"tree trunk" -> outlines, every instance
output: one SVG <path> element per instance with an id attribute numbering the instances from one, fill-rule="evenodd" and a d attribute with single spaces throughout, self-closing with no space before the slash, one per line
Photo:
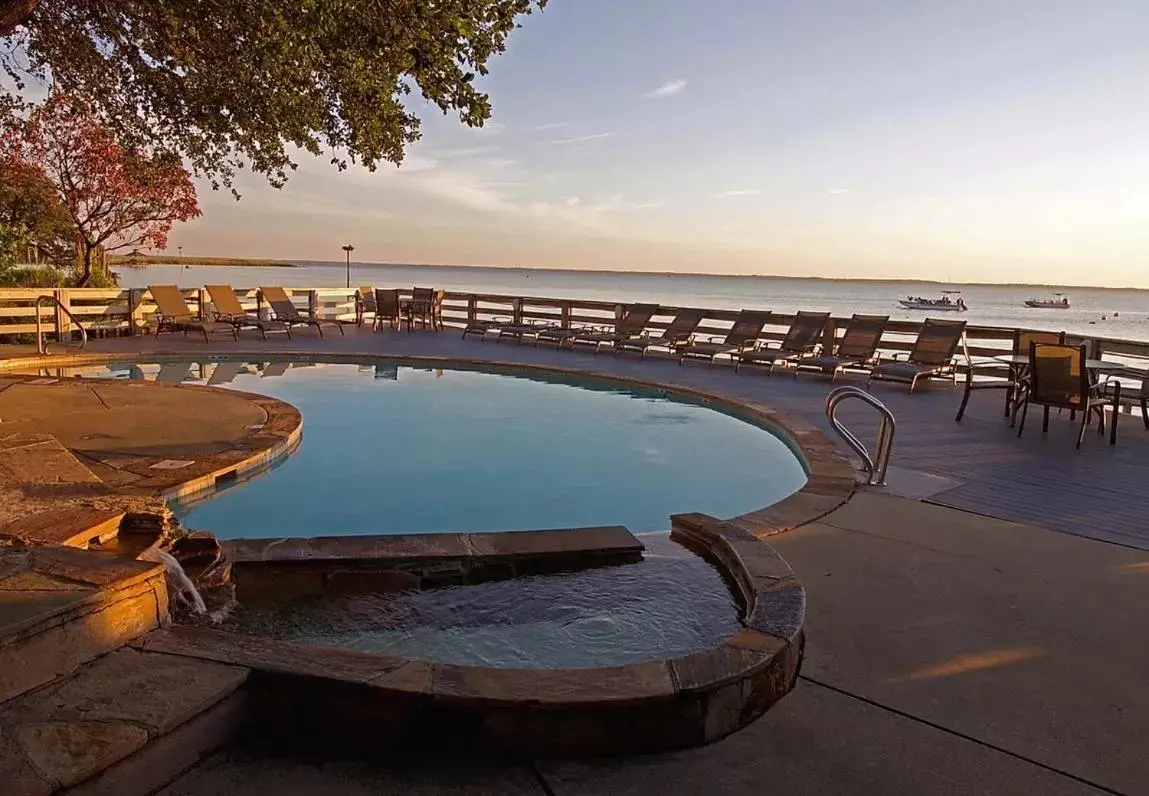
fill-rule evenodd
<path id="1" fill-rule="evenodd" d="M 82 241 L 80 245 L 80 262 L 81 270 L 76 287 L 87 287 L 91 281 L 92 275 L 92 257 L 95 248 L 86 241 Z"/>
<path id="2" fill-rule="evenodd" d="M 39 0 L 0 0 L 0 37 L 5 37 L 14 32 L 16 28 L 26 22 L 31 16 L 38 5 Z"/>

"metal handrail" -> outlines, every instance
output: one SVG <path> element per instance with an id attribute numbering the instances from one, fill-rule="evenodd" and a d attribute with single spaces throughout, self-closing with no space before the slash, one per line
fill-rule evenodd
<path id="1" fill-rule="evenodd" d="M 850 386 L 842 386 L 833 390 L 826 396 L 826 416 L 832 427 L 861 458 L 863 465 L 858 469 L 866 474 L 866 483 L 875 486 L 885 486 L 888 467 L 892 453 L 896 422 L 893 414 L 882 402 L 870 394 L 856 387 Z M 836 416 L 838 406 L 847 398 L 856 398 L 877 409 L 881 416 L 881 422 L 878 430 L 875 454 L 872 458 L 867 448 Z"/>
<path id="2" fill-rule="evenodd" d="M 80 332 L 81 339 L 77 349 L 83 349 L 88 341 L 87 332 L 78 318 L 53 294 L 44 294 L 37 297 L 35 304 L 37 345 L 38 353 L 42 355 L 47 353 L 47 345 L 44 339 L 43 325 L 40 310 L 42 303 L 46 301 L 54 304 L 58 311 L 62 311 Z M 58 341 L 63 345 L 63 340 Z"/>

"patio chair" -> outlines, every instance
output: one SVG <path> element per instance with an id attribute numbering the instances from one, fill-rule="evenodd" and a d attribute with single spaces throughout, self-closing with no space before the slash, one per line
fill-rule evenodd
<path id="1" fill-rule="evenodd" d="M 612 329 L 592 331 L 580 330 L 571 340 L 571 347 L 581 344 L 595 346 L 595 354 L 599 353 L 604 345 L 615 346 L 618 342 L 642 335 L 646 326 L 657 312 L 658 304 L 640 304 L 632 305 L 626 309 L 625 313 L 616 323 Z"/>
<path id="2" fill-rule="evenodd" d="M 1081 412 L 1081 422 L 1076 447 L 1080 448 L 1088 422 L 1095 412 L 1098 417 L 1098 434 L 1104 434 L 1105 427 L 1104 405 L 1110 402 L 1114 406 L 1110 444 L 1115 444 L 1117 416 L 1119 409 L 1120 390 L 1110 399 L 1103 383 L 1093 383 L 1086 365 L 1088 357 L 1086 345 L 1077 346 L 1055 343 L 1031 342 L 1030 347 L 1029 381 L 1018 427 L 1018 437 L 1023 433 L 1029 404 L 1036 404 L 1043 407 L 1043 433 L 1048 430 L 1050 408 L 1055 407 Z"/>
<path id="3" fill-rule="evenodd" d="M 830 312 L 808 312 L 800 311 L 796 315 L 785 336 L 777 348 L 757 347 L 740 352 L 736 355 L 735 372 L 743 365 L 768 365 L 768 373 L 772 374 L 774 367 L 780 363 L 785 364 L 796 360 L 802 356 L 813 351 L 819 344 L 826 323 L 830 316 Z"/>
<path id="4" fill-rule="evenodd" d="M 964 341 L 966 321 L 931 319 L 927 318 L 922 324 L 918 335 L 906 361 L 894 361 L 878 365 L 871 369 L 867 382 L 867 390 L 873 381 L 892 381 L 910 384 L 909 392 L 913 393 L 920 380 L 941 377 L 955 379 L 957 370 L 954 359 L 958 346 Z"/>
<path id="5" fill-rule="evenodd" d="M 179 288 L 174 285 L 151 285 L 148 289 L 157 307 L 156 337 L 162 332 L 182 332 L 186 335 L 190 330 L 202 333 L 206 342 L 210 342 L 210 334 L 219 333 L 229 333 L 238 341 L 238 331 L 234 325 L 217 321 L 200 320 L 188 307 Z"/>
<path id="6" fill-rule="evenodd" d="M 253 313 L 244 308 L 230 285 L 204 285 L 213 306 L 216 320 L 223 323 L 233 324 L 237 332 L 243 328 L 257 328 L 266 341 L 268 330 L 285 332 L 290 340 L 290 329 L 281 322 L 261 319 L 257 313 Z"/>
<path id="7" fill-rule="evenodd" d="M 876 353 L 889 319 L 888 316 L 861 315 L 855 314 L 851 318 L 841 339 L 831 353 L 826 353 L 824 349 L 820 354 L 799 357 L 795 362 L 794 379 L 802 370 L 811 370 L 830 375 L 832 384 L 836 379 L 837 375 L 845 369 L 852 367 L 872 367 L 875 363 Z"/>
<path id="8" fill-rule="evenodd" d="M 704 359 L 712 366 L 717 356 L 726 355 L 733 357 L 739 353 L 753 347 L 772 313 L 768 311 L 741 310 L 726 337 L 711 336 L 707 341 L 692 340 L 679 348 L 679 365 L 688 359 Z"/>
<path id="9" fill-rule="evenodd" d="M 382 329 L 384 322 L 388 323 L 392 329 L 401 329 L 404 318 L 398 289 L 382 289 L 376 288 L 374 292 L 374 318 L 373 329 L 377 331 Z"/>
<path id="10" fill-rule="evenodd" d="M 324 325 L 333 325 L 339 329 L 341 336 L 345 334 L 342 322 L 334 319 L 322 319 L 310 313 L 306 314 L 301 313 L 283 288 L 279 286 L 272 286 L 259 288 L 261 297 L 269 304 L 275 316 L 275 320 L 285 324 L 288 329 L 298 326 L 309 326 L 315 328 L 322 339 Z"/>
<path id="11" fill-rule="evenodd" d="M 1141 373 L 1141 381 L 1138 387 L 1123 385 L 1120 381 L 1112 380 L 1105 382 L 1106 393 L 1113 393 L 1119 403 L 1123 402 L 1139 406 L 1142 414 L 1142 418 L 1145 428 L 1149 431 L 1149 370 Z M 1133 371 L 1122 373 L 1125 375 L 1131 375 Z"/>
<path id="12" fill-rule="evenodd" d="M 369 319 L 374 329 L 376 324 L 376 304 L 375 291 L 372 286 L 361 286 L 357 288 L 355 296 L 355 307 L 356 325 L 361 328 Z"/>
<path id="13" fill-rule="evenodd" d="M 413 328 L 417 318 L 421 328 L 425 330 L 429 323 L 433 330 L 439 330 L 435 323 L 435 309 L 436 291 L 432 288 L 426 288 L 414 287 L 412 294 L 412 298 L 407 304 L 407 320 L 409 333 Z"/>
<path id="14" fill-rule="evenodd" d="M 638 351 L 643 358 L 650 349 L 664 349 L 673 353 L 687 343 L 705 316 L 705 310 L 697 309 L 681 309 L 661 334 L 653 336 L 643 335 L 620 340 L 615 343 L 615 351 Z"/>
<path id="15" fill-rule="evenodd" d="M 1005 397 L 1004 416 L 1009 418 L 1020 402 L 1024 391 L 1028 385 L 1028 366 L 989 359 L 970 363 L 963 395 L 954 422 L 961 422 L 971 394 L 974 390 L 1004 389 L 1006 393 Z M 1011 352 L 1015 356 L 1028 357 L 1031 343 L 1065 344 L 1065 332 L 1049 332 L 1015 329 Z M 979 371 L 981 375 L 992 377 L 992 380 L 974 381 L 974 374 Z"/>

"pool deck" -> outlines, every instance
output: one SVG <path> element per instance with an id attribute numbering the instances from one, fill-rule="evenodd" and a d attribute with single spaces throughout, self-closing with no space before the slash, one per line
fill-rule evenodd
<path id="1" fill-rule="evenodd" d="M 1054 415 L 1045 438 L 1032 417 L 1025 438 L 1017 439 L 1001 418 L 1001 392 L 975 394 L 962 424 L 953 423 L 959 392 L 939 385 L 909 396 L 901 385 L 878 384 L 873 390 L 898 417 L 890 490 L 866 490 L 820 520 L 770 539 L 808 589 L 806 660 L 798 686 L 760 721 L 720 743 L 693 751 L 637 758 L 586 762 L 546 761 L 511 765 L 436 759 L 365 763 L 274 759 L 243 748 L 218 753 L 162 791 L 165 796 L 273 792 L 287 794 L 688 794 L 699 793 L 860 794 L 1145 793 L 1149 769 L 1144 753 L 1149 737 L 1149 624 L 1141 607 L 1149 603 L 1149 525 L 1142 517 L 1144 484 L 1149 483 L 1149 438 L 1139 417 L 1123 417 L 1116 447 L 1090 433 L 1079 452 L 1073 447 L 1074 425 Z M 691 365 L 460 339 L 458 333 L 357 333 L 349 328 L 347 337 L 214 341 L 210 346 L 177 336 L 93 341 L 89 352 L 219 354 L 331 353 L 462 359 L 599 373 L 715 391 L 772 406 L 826 428 L 822 410 L 828 381 Z M 870 409 L 843 406 L 842 419 L 868 435 L 876 425 Z"/>

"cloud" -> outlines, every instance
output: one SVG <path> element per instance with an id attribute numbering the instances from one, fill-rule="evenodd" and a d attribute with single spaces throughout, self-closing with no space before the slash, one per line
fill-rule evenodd
<path id="1" fill-rule="evenodd" d="M 645 94 L 644 97 L 650 99 L 657 99 L 669 97 L 679 94 L 687 85 L 687 81 L 680 79 L 673 79 L 665 82 L 661 85 L 653 90 Z"/>
<path id="2" fill-rule="evenodd" d="M 472 128 L 478 134 L 488 136 L 493 136 L 502 134 L 507 128 L 505 124 L 495 121 L 488 121 L 481 127 Z"/>
<path id="3" fill-rule="evenodd" d="M 713 195 L 713 198 L 718 199 L 756 195 L 760 192 L 756 189 L 734 189 L 717 193 Z"/>
<path id="4" fill-rule="evenodd" d="M 827 195 L 838 195 L 848 193 L 850 189 L 844 188 L 835 188 L 826 191 Z"/>
<path id="5" fill-rule="evenodd" d="M 665 206 L 665 201 L 649 201 L 635 204 L 630 208 L 633 210 L 638 210 L 651 209 Z"/>
<path id="6" fill-rule="evenodd" d="M 540 132 L 562 128 L 567 126 L 567 122 L 555 122 L 551 123 L 534 126 L 531 130 Z"/>
<path id="7" fill-rule="evenodd" d="M 552 144 L 561 145 L 585 142 L 603 139 L 613 136 L 612 132 L 604 132 L 567 138 L 550 141 Z"/>

